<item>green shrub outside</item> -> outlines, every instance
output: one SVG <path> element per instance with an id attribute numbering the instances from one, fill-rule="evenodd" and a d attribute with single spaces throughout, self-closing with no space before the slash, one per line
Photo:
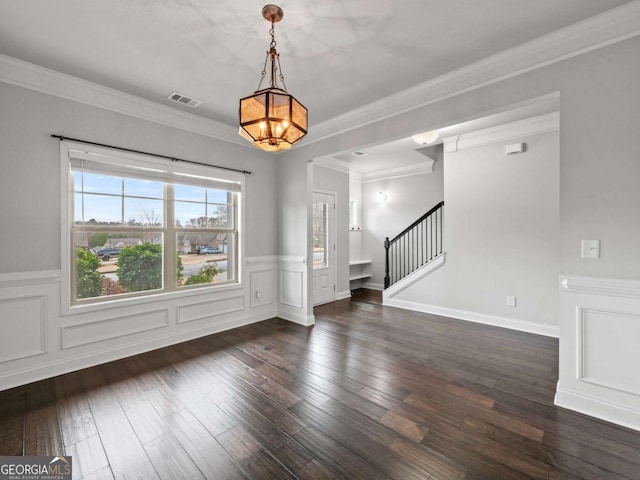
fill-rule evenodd
<path id="1" fill-rule="evenodd" d="M 76 273 L 77 295 L 77 299 L 97 297 L 101 295 L 102 287 L 102 275 L 97 271 L 101 264 L 100 260 L 92 253 L 77 246 L 76 251 Z"/>
<path id="2" fill-rule="evenodd" d="M 198 284 L 209 283 L 213 282 L 214 277 L 221 273 L 222 271 L 216 263 L 210 265 L 206 265 L 201 268 L 198 273 L 190 277 L 185 281 L 184 285 L 193 285 Z"/>

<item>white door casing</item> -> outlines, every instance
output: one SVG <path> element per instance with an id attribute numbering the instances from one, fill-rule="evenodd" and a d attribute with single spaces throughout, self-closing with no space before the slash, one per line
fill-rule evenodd
<path id="1" fill-rule="evenodd" d="M 312 220 L 313 236 L 313 304 L 316 305 L 330 302 L 335 300 L 336 269 L 335 214 L 335 194 L 315 191 L 313 198 L 313 216 Z"/>

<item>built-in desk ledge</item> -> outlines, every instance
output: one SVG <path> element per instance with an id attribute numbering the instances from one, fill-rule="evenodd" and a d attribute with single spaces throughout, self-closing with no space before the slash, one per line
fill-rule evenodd
<path id="1" fill-rule="evenodd" d="M 360 265 L 371 264 L 372 262 L 372 260 L 352 260 L 354 261 L 350 261 L 349 264 L 351 266 Z"/>
<path id="2" fill-rule="evenodd" d="M 361 280 L 371 278 L 371 268 L 372 260 L 353 260 L 349 262 L 350 271 L 349 281 Z"/>

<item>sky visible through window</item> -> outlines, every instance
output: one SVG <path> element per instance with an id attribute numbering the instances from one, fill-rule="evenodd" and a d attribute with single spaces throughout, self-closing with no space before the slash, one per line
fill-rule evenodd
<path id="1" fill-rule="evenodd" d="M 159 181 L 137 179 L 90 173 L 77 172 L 74 176 L 75 205 L 74 221 L 78 222 L 94 220 L 99 223 L 124 224 L 131 221 L 147 223 L 151 217 L 162 222 L 163 216 L 163 183 Z M 188 226 L 193 219 L 218 216 L 228 203 L 228 191 L 194 186 L 175 184 L 175 217 L 177 226 Z M 124 219 L 123 217 L 123 205 L 124 201 Z"/>

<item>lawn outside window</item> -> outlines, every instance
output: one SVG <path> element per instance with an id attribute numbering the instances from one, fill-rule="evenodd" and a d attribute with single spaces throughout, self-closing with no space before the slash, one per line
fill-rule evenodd
<path id="1" fill-rule="evenodd" d="M 63 244 L 67 253 L 62 260 L 67 264 L 69 306 L 86 305 L 130 298 L 235 284 L 239 284 L 240 205 L 243 183 L 243 175 L 203 166 L 176 163 L 136 154 L 130 154 L 95 146 L 88 151 L 86 147 L 62 142 L 63 188 L 68 196 L 68 202 L 63 202 Z"/>

